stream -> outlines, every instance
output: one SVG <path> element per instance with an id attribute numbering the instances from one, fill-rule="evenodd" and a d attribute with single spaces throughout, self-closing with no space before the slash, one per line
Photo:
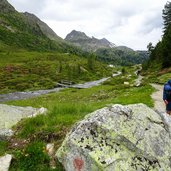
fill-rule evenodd
<path id="1" fill-rule="evenodd" d="M 110 78 L 112 77 L 106 77 L 108 78 L 103 78 L 99 80 L 87 82 L 82 84 L 78 84 L 70 85 L 63 87 L 56 88 L 52 89 L 44 90 L 31 91 L 25 92 L 17 92 L 5 94 L 1 94 L 0 97 L 0 101 L 1 103 L 7 101 L 16 100 L 20 100 L 34 97 L 50 93 L 55 92 L 57 92 L 63 89 L 68 88 L 76 88 L 81 89 L 86 88 L 90 88 L 94 86 L 98 86 L 99 85 Z M 121 74 L 121 72 L 118 72 L 112 75 L 113 77 L 117 76 Z"/>

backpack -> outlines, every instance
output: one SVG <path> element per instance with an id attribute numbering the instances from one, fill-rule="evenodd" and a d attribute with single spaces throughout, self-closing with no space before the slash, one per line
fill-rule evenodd
<path id="1" fill-rule="evenodd" d="M 167 100 L 171 100 L 171 90 L 167 90 L 165 91 Z"/>

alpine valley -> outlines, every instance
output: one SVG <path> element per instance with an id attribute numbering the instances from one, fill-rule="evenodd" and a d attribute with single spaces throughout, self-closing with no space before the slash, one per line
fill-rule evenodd
<path id="1" fill-rule="evenodd" d="M 19 12 L 6 0 L 0 0 L 0 171 L 122 171 L 167 171 L 171 170 L 171 144 L 170 140 L 171 130 L 171 117 L 165 113 L 165 105 L 162 100 L 163 84 L 171 78 L 171 3 L 167 2 L 163 11 L 164 28 L 161 40 L 154 47 L 151 42 L 147 47 L 148 51 L 134 50 L 129 47 L 116 45 L 105 38 L 98 38 L 87 36 L 85 32 L 73 30 L 63 39 L 56 33 L 44 22 L 35 15 L 28 12 Z M 72 2 L 72 7 L 77 6 L 70 0 L 60 2 L 67 10 L 70 6 L 65 6 L 68 2 Z M 100 5 L 107 4 L 109 0 L 103 1 L 94 0 L 93 5 L 100 4 Z M 57 1 L 43 0 L 53 6 Z M 90 6 L 94 11 L 94 8 L 88 0 L 88 7 L 84 6 L 88 11 Z M 28 0 L 20 0 L 21 4 L 27 2 L 32 3 Z M 132 10 L 132 5 L 135 7 L 134 3 L 128 1 Z M 80 4 L 85 5 L 81 0 Z M 129 8 L 125 7 L 121 10 Z M 158 19 L 154 22 L 158 23 Z"/>

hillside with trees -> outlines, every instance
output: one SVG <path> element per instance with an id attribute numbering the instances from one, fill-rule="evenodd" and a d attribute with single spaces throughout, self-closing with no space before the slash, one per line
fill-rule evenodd
<path id="1" fill-rule="evenodd" d="M 171 66 L 171 2 L 167 2 L 163 10 L 163 29 L 163 33 L 162 40 L 158 42 L 156 46 L 154 48 L 150 42 L 149 45 L 147 47 L 150 55 L 150 59 L 144 65 L 144 69 L 151 68 L 158 68 L 158 70 L 168 68 Z"/>

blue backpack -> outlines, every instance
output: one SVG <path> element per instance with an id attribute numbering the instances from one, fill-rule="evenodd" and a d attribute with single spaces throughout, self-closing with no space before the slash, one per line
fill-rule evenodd
<path id="1" fill-rule="evenodd" d="M 171 80 L 169 80 L 165 85 L 165 87 L 164 88 L 167 100 L 171 100 Z"/>
<path id="2" fill-rule="evenodd" d="M 165 91 L 167 100 L 171 100 L 171 90 L 167 90 Z"/>

